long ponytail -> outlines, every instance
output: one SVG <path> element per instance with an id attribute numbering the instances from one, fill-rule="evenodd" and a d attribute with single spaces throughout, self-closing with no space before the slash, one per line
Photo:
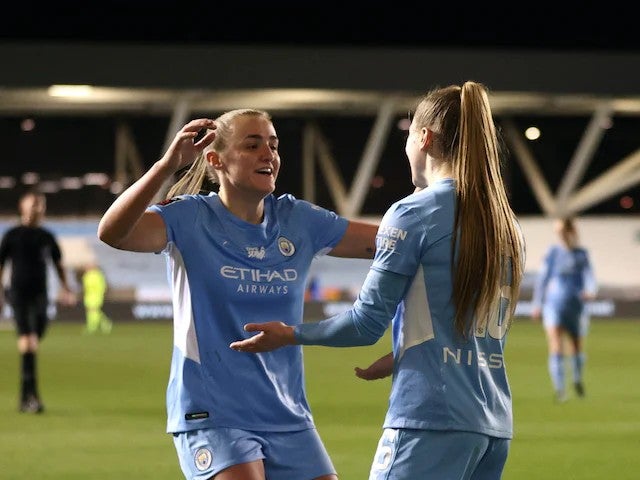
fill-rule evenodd
<path id="1" fill-rule="evenodd" d="M 453 300 L 456 310 L 454 322 L 456 330 L 465 338 L 478 324 L 485 324 L 504 300 L 509 301 L 508 319 L 512 317 L 519 291 L 523 268 L 524 246 L 515 215 L 510 206 L 501 173 L 498 135 L 493 120 L 487 90 L 483 85 L 475 82 L 465 82 L 462 87 L 455 85 L 433 90 L 424 97 L 416 109 L 415 120 L 418 127 L 427 127 L 436 134 L 438 150 L 444 160 L 451 162 L 451 171 L 456 183 L 457 205 L 452 245 L 453 287 Z"/>
<path id="2" fill-rule="evenodd" d="M 454 303 L 459 307 L 456 312 L 455 324 L 458 331 L 465 334 L 476 325 L 469 322 L 468 312 L 470 308 L 474 313 L 475 322 L 485 322 L 499 307 L 496 303 L 505 298 L 510 299 L 508 319 L 512 317 L 518 296 L 523 262 L 523 248 L 521 235 L 511 208 L 502 178 L 498 137 L 491 111 L 487 90 L 483 85 L 473 82 L 465 82 L 460 91 L 460 111 L 458 132 L 459 146 L 453 157 L 453 172 L 457 187 L 456 227 L 454 233 L 458 254 L 455 273 Z M 510 275 L 504 276 L 504 268 L 510 268 Z M 505 288 L 510 292 L 506 296 L 502 293 Z M 510 278 L 510 284 L 505 284 L 505 278 Z"/>

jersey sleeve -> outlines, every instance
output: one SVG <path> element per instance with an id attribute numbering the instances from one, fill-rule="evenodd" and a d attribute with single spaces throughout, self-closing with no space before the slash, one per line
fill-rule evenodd
<path id="1" fill-rule="evenodd" d="M 46 231 L 47 240 L 49 244 L 49 248 L 50 248 L 49 252 L 52 262 L 56 263 L 60 262 L 62 258 L 62 252 L 60 247 L 54 235 L 50 231 Z"/>
<path id="2" fill-rule="evenodd" d="M 420 261 L 427 244 L 426 232 L 423 223 L 411 208 L 401 204 L 396 204 L 386 212 L 380 224 L 376 238 L 376 252 L 372 266 L 377 269 L 392 272 L 410 277 L 414 276 L 420 264 Z"/>
<path id="3" fill-rule="evenodd" d="M 301 200 L 297 200 L 296 208 L 298 213 L 297 220 L 306 228 L 313 243 L 314 252 L 317 257 L 326 254 L 338 244 L 344 235 L 349 223 L 347 219 L 330 210 L 326 209 L 307 201 Z"/>
<path id="4" fill-rule="evenodd" d="M 410 282 L 410 278 L 405 276 L 385 271 L 381 271 L 371 268 L 365 280 L 358 298 L 351 309 L 327 319 L 317 322 L 304 323 L 294 327 L 294 334 L 297 342 L 304 345 L 320 345 L 338 347 L 361 346 L 373 344 L 383 335 L 396 313 Z"/>
<path id="5" fill-rule="evenodd" d="M 183 195 L 149 206 L 147 210 L 160 214 L 164 221 L 167 233 L 168 243 L 175 243 L 182 231 L 190 231 L 191 227 L 195 224 L 198 213 L 198 208 L 193 196 Z"/>

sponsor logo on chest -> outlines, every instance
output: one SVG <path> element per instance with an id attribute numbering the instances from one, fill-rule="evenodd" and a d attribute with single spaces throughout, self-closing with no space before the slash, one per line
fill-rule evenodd
<path id="1" fill-rule="evenodd" d="M 298 281 L 299 275 L 296 268 L 260 268 L 256 262 L 254 268 L 232 265 L 223 265 L 219 271 L 220 275 L 228 281 L 235 283 L 235 291 L 239 293 L 259 295 L 285 295 L 289 293 L 289 284 Z M 277 239 L 277 246 L 280 254 L 285 257 L 291 257 L 296 251 L 294 244 L 288 239 L 282 236 Z M 263 246 L 246 246 L 245 250 L 248 258 L 255 260 L 265 260 L 268 250 Z"/>

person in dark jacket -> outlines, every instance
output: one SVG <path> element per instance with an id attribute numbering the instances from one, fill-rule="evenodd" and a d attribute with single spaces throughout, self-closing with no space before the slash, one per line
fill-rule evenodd
<path id="1" fill-rule="evenodd" d="M 75 304 L 75 296 L 70 288 L 62 261 L 62 252 L 54 235 L 47 229 L 41 226 L 46 210 L 46 197 L 40 192 L 31 189 L 21 196 L 19 202 L 20 223 L 6 231 L 0 244 L 0 279 L 3 278 L 5 265 L 11 263 L 10 283 L 6 293 L 11 306 L 17 334 L 17 346 L 21 359 L 21 392 L 19 406 L 20 412 L 41 413 L 44 409 L 38 390 L 36 361 L 39 345 L 46 331 L 49 322 L 48 313 L 49 296 L 47 280 L 47 270 L 50 261 L 54 267 L 60 282 L 62 292 L 61 301 L 66 304 Z M 0 288 L 0 312 L 5 301 L 4 290 Z"/>

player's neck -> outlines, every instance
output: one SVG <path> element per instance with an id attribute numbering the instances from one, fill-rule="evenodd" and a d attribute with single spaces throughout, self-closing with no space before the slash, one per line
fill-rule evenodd
<path id="1" fill-rule="evenodd" d="M 231 200 L 229 196 L 219 195 L 222 203 L 228 211 L 240 219 L 252 224 L 259 224 L 263 221 L 264 215 L 264 200 L 262 199 L 251 201 L 244 199 L 240 200 L 236 199 Z"/>

